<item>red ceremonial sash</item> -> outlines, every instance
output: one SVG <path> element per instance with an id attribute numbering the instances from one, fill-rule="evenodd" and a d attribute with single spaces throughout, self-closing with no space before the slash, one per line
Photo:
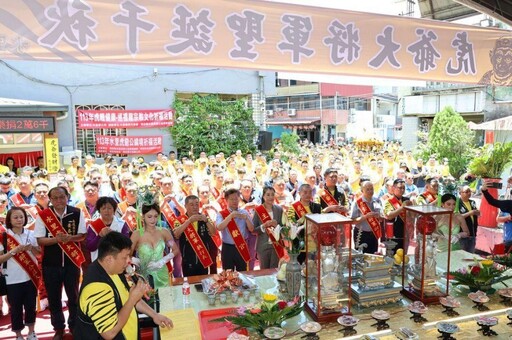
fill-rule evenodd
<path id="1" fill-rule="evenodd" d="M 58 233 L 63 233 L 67 235 L 67 231 L 63 227 L 61 222 L 50 208 L 40 211 L 39 215 L 42 221 L 45 225 L 47 229 L 55 238 Z M 86 260 L 79 246 L 74 242 L 69 242 L 64 244 L 62 243 L 57 243 L 62 250 L 79 269 L 82 263 Z"/>
<path id="2" fill-rule="evenodd" d="M 367 220 L 367 221 L 370 226 L 372 230 L 372 231 L 377 239 L 381 238 L 382 235 L 380 223 L 376 217 L 372 217 L 368 219 Z M 367 203 L 363 201 L 362 197 L 355 201 L 357 205 L 362 214 L 365 215 L 372 212 Z"/>
<path id="3" fill-rule="evenodd" d="M 220 231 L 218 231 L 213 235 L 211 236 L 217 248 L 218 248 L 221 246 L 222 242 Z M 200 202 L 200 212 L 204 214 L 208 217 L 210 223 L 214 223 L 209 213 L 210 210 L 213 210 L 215 213 L 216 214 L 215 210 L 210 208 L 205 210 L 201 207 L 204 205 Z"/>
<path id="4" fill-rule="evenodd" d="M 85 201 L 83 202 L 81 202 L 76 205 L 76 208 L 79 208 L 84 214 L 84 216 L 86 220 L 90 220 L 91 218 L 91 216 L 87 208 Z"/>
<path id="5" fill-rule="evenodd" d="M 163 202 L 160 207 L 162 213 L 165 219 L 169 225 L 171 229 L 175 228 L 177 221 L 180 225 L 181 224 L 178 219 L 173 210 L 168 203 L 169 202 L 164 201 Z"/>
<path id="6" fill-rule="evenodd" d="M 273 245 L 279 258 L 280 259 L 284 257 L 285 255 L 285 251 L 282 245 L 278 243 L 273 234 L 270 230 L 269 228 L 265 228 L 266 233 Z M 262 223 L 266 223 L 267 221 L 271 221 L 270 215 L 268 213 L 266 209 L 263 205 L 255 206 L 255 210 Z"/>
<path id="7" fill-rule="evenodd" d="M 16 193 L 10 197 L 10 199 L 16 207 L 20 207 L 21 205 L 26 204 L 26 203 L 20 193 Z"/>
<path id="8" fill-rule="evenodd" d="M 213 260 L 212 260 L 208 251 L 204 243 L 195 229 L 192 222 L 184 231 L 186 237 L 199 260 L 205 269 L 213 264 Z M 184 223 L 189 217 L 182 215 L 178 226 Z"/>
<path id="9" fill-rule="evenodd" d="M 388 200 L 395 210 L 399 209 L 402 206 L 400 202 L 396 197 L 397 196 L 393 196 Z M 406 214 L 404 209 L 399 215 L 399 216 L 405 223 L 405 216 Z"/>
<path id="10" fill-rule="evenodd" d="M 16 207 L 20 207 L 23 205 L 27 204 L 24 200 L 20 193 L 16 193 L 10 197 L 10 199 Z M 34 220 L 37 218 L 39 210 L 41 210 L 42 209 L 38 209 L 34 206 L 32 206 L 28 208 L 23 208 L 32 218 Z"/>
<path id="11" fill-rule="evenodd" d="M 303 217 L 307 214 L 307 211 L 303 204 L 299 201 L 298 201 L 294 203 L 293 202 L 292 206 L 299 219 Z"/>
<path id="12" fill-rule="evenodd" d="M 125 201 L 126 199 L 126 191 L 124 187 L 123 187 L 119 189 L 118 188 L 118 193 L 121 201 Z"/>
<path id="13" fill-rule="evenodd" d="M 435 201 L 436 199 L 433 195 L 433 194 L 427 191 L 422 194 L 422 196 L 429 202 L 427 203 L 431 203 Z"/>
<path id="14" fill-rule="evenodd" d="M 217 188 L 213 187 L 211 191 L 212 194 L 215 199 L 218 199 L 221 193 Z"/>
<path id="15" fill-rule="evenodd" d="M 124 221 L 126 222 L 131 231 L 133 231 L 137 228 L 136 215 L 132 213 L 127 214 L 125 215 L 125 214 L 128 207 L 128 203 L 125 201 L 122 202 L 117 205 L 121 212 L 125 217 Z"/>
<path id="16" fill-rule="evenodd" d="M 227 210 L 228 208 L 226 199 L 224 197 L 220 197 L 217 201 L 219 204 L 221 208 L 221 210 Z"/>
<path id="17" fill-rule="evenodd" d="M 101 218 L 97 218 L 99 219 L 94 220 L 89 223 L 89 225 L 96 234 L 97 235 L 99 236 L 100 231 L 104 228 L 107 227 L 103 221 L 102 222 Z"/>
<path id="18" fill-rule="evenodd" d="M 245 262 L 247 262 L 250 260 L 250 256 L 247 244 L 240 231 L 234 219 L 231 219 L 227 226 L 228 230 L 234 241 L 236 247 L 238 251 L 242 257 Z M 220 214 L 225 220 L 230 213 L 228 209 L 220 211 Z"/>
<path id="19" fill-rule="evenodd" d="M 32 281 L 36 287 L 39 287 L 40 282 L 41 278 L 41 272 L 38 267 L 37 263 L 30 257 L 26 251 L 24 252 L 20 252 L 13 256 L 16 261 L 25 271 L 29 276 Z M 6 234 L 7 238 L 7 249 L 5 250 L 6 254 L 10 248 L 10 250 L 17 248 L 20 244 L 12 235 Z M 1 234 L 0 236 L 0 242 L 4 242 Z"/>
<path id="20" fill-rule="evenodd" d="M 329 206 L 339 205 L 338 204 L 338 203 L 327 188 L 323 189 L 321 189 L 319 193 L 320 198 Z"/>

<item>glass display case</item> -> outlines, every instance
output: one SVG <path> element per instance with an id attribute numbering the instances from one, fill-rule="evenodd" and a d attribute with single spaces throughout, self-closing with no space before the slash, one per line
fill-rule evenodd
<path id="1" fill-rule="evenodd" d="M 426 304 L 438 303 L 440 298 L 448 296 L 449 284 L 448 276 L 450 269 L 450 255 L 452 248 L 458 243 L 457 232 L 452 229 L 453 211 L 435 206 L 425 205 L 423 206 L 405 206 L 406 213 L 405 220 L 406 230 L 405 237 L 416 240 L 414 255 L 409 264 L 402 264 L 402 294 L 413 301 L 420 301 Z M 445 256 L 436 256 L 440 252 L 447 252 Z"/>
<path id="2" fill-rule="evenodd" d="M 327 214 L 314 214 L 306 215 L 306 247 L 307 259 L 305 271 L 305 286 L 306 300 L 305 309 L 315 321 L 334 321 L 341 315 L 350 314 L 351 300 L 351 267 L 352 263 L 351 238 L 351 228 L 352 220 L 337 213 L 329 213 Z"/>

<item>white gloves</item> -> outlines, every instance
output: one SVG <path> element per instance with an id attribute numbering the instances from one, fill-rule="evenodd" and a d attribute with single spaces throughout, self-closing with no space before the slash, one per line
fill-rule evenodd
<path id="1" fill-rule="evenodd" d="M 132 257 L 130 263 L 136 266 L 139 266 L 140 268 L 140 259 L 136 257 Z"/>
<path id="2" fill-rule="evenodd" d="M 172 252 L 165 256 L 161 259 L 157 261 L 152 261 L 148 263 L 147 269 L 151 271 L 155 271 L 160 269 L 175 256 L 174 255 Z"/>

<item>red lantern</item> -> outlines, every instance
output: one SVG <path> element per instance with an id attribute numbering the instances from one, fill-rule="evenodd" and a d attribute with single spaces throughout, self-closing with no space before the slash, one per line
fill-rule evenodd
<path id="1" fill-rule="evenodd" d="M 417 228 L 418 232 L 424 235 L 429 235 L 433 233 L 436 229 L 436 222 L 434 218 L 430 216 L 426 215 L 423 215 L 417 219 Z"/>

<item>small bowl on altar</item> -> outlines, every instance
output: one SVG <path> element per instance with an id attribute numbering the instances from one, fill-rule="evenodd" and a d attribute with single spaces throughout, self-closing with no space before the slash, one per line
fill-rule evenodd
<path id="1" fill-rule="evenodd" d="M 481 291 L 476 291 L 478 292 L 473 292 L 468 294 L 468 296 L 473 302 L 478 303 L 487 303 L 489 300 L 489 298 L 486 293 Z"/>
<path id="2" fill-rule="evenodd" d="M 494 317 L 480 316 L 479 317 L 475 317 L 475 321 L 479 324 L 478 325 L 484 326 L 488 326 L 490 327 L 494 326 L 498 324 L 498 318 Z"/>
<path id="3" fill-rule="evenodd" d="M 301 330 L 306 333 L 309 334 L 314 334 L 319 332 L 322 328 L 322 327 L 318 322 L 310 321 L 311 322 L 307 322 L 300 325 Z"/>
<path id="4" fill-rule="evenodd" d="M 424 303 L 420 301 L 414 301 L 413 303 L 408 306 L 408 308 L 412 313 L 423 314 L 427 312 L 428 311 L 428 307 L 426 307 Z"/>
<path id="5" fill-rule="evenodd" d="M 500 289 L 497 291 L 498 295 L 499 295 L 505 298 L 512 298 L 512 288 L 502 288 L 504 289 Z"/>
<path id="6" fill-rule="evenodd" d="M 284 328 L 276 327 L 269 327 L 264 330 L 264 336 L 269 339 L 279 339 L 283 338 L 286 334 L 286 330 L 282 329 Z"/>
<path id="7" fill-rule="evenodd" d="M 345 327 L 352 327 L 358 324 L 359 320 L 359 319 L 349 315 L 345 315 L 338 318 L 337 321 L 339 324 Z"/>
<path id="8" fill-rule="evenodd" d="M 372 311 L 371 315 L 375 320 L 386 321 L 384 320 L 389 320 L 390 316 L 391 315 L 387 312 L 383 310 L 374 310 L 375 311 Z"/>
<path id="9" fill-rule="evenodd" d="M 461 306 L 461 302 L 451 296 L 446 296 L 448 297 L 440 297 L 440 302 L 442 306 L 452 308 L 457 308 Z"/>
<path id="10" fill-rule="evenodd" d="M 459 331 L 460 330 L 458 326 L 456 324 L 445 322 L 440 322 L 438 323 L 437 324 L 437 328 L 439 332 L 449 334 L 453 334 Z"/>

